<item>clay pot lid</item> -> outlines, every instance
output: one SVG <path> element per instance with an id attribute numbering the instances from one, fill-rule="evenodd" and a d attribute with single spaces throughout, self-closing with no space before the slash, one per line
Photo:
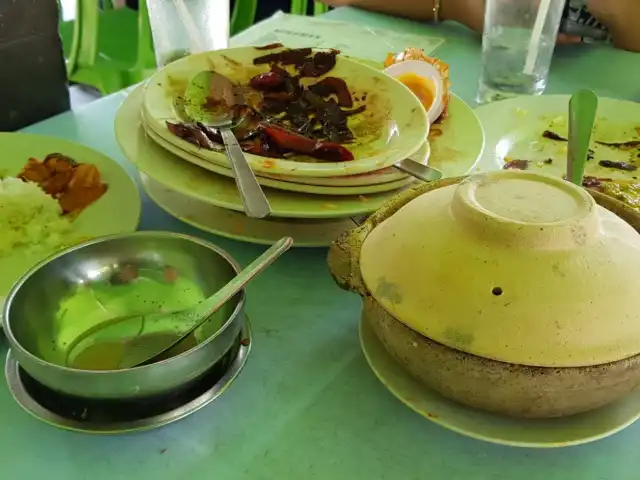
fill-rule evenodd
<path id="1" fill-rule="evenodd" d="M 597 205 L 587 191 L 558 178 L 526 172 L 503 171 L 468 178 L 459 184 L 438 188 L 418 196 L 374 228 L 365 239 L 360 252 L 360 271 L 367 289 L 386 310 L 415 331 L 444 345 L 472 354 L 514 364 L 555 367 L 588 366 L 616 361 L 640 353 L 640 311 L 636 304 L 636 287 L 640 278 L 640 237 L 634 228 L 611 212 Z"/>

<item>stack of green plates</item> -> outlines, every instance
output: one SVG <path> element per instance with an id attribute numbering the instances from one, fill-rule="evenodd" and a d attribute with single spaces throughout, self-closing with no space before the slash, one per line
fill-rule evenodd
<path id="1" fill-rule="evenodd" d="M 233 238 L 268 244 L 276 240 L 286 231 L 293 235 L 296 246 L 327 246 L 338 233 L 353 226 L 352 217 L 369 214 L 416 180 L 392 167 L 397 161 L 407 158 L 439 168 L 449 177 L 468 173 L 481 155 L 484 142 L 482 129 L 473 111 L 455 96 L 451 100 L 449 115 L 441 124 L 433 128 L 428 140 L 429 126 L 420 103 L 407 88 L 379 70 L 340 56 L 331 74 L 343 78 L 354 91 L 366 93 L 366 118 L 360 121 L 377 122 L 379 129 L 366 129 L 369 133 L 350 147 L 356 159 L 348 162 L 309 162 L 301 158 L 275 159 L 246 154 L 247 159 L 264 189 L 272 209 L 272 216 L 266 220 L 245 218 L 228 159 L 223 148 L 212 150 L 200 148 L 171 134 L 166 127 L 166 121 L 178 122 L 185 117 L 179 105 L 189 81 L 201 71 L 213 69 L 242 84 L 263 69 L 253 65 L 252 59 L 260 53 L 251 46 L 189 56 L 162 69 L 143 86 L 133 91 L 123 103 L 116 117 L 116 137 L 126 156 L 143 174 L 143 185 L 150 197 L 168 213 L 206 231 Z"/>

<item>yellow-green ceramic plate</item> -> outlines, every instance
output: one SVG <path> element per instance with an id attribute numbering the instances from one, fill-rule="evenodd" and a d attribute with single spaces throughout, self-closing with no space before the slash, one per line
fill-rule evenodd
<path id="1" fill-rule="evenodd" d="M 482 157 L 485 147 L 485 134 L 480 120 L 473 109 L 457 96 L 451 92 L 447 116 L 431 126 L 428 137 L 431 152 L 428 159 L 429 165 L 444 172 L 444 177 L 453 177 L 468 174 L 475 169 Z M 384 70 L 384 65 L 382 61 L 374 61 L 366 59 L 352 58 L 353 60 L 379 70 Z"/>
<path id="2" fill-rule="evenodd" d="M 405 185 L 410 182 L 409 176 L 393 167 L 388 167 L 383 169 L 361 174 L 335 177 L 306 177 L 287 175 L 270 174 L 262 172 L 254 172 L 259 182 L 263 185 L 286 190 L 312 193 L 345 195 L 386 191 L 392 190 L 400 187 L 390 185 L 396 182 L 404 181 L 400 186 Z M 171 144 L 149 127 L 145 119 L 145 115 L 142 115 L 142 124 L 148 136 L 164 148 L 183 159 L 203 168 L 229 177 L 233 176 L 231 168 L 220 164 L 211 162 L 208 158 L 206 150 L 194 148 L 186 150 Z M 412 160 L 427 166 L 431 151 L 429 143 L 425 142 L 415 154 L 411 156 Z M 364 191 L 352 190 L 343 190 L 343 187 L 369 187 L 385 183 L 386 187 L 370 189 Z M 304 185 L 333 187 L 333 189 L 323 190 L 305 189 L 288 184 L 300 184 Z M 261 182 L 261 178 L 285 182 L 281 188 L 277 184 Z"/>
<path id="3" fill-rule="evenodd" d="M 321 186 L 290 182 L 279 179 L 266 178 L 257 173 L 256 177 L 260 185 L 280 190 L 318 195 L 360 195 L 392 191 L 397 190 L 413 182 L 415 179 L 406 175 L 397 180 L 384 183 L 369 184 L 350 186 Z M 233 178 L 233 173 L 231 169 L 226 167 L 215 164 L 191 154 L 167 142 L 154 132 L 146 130 L 147 136 L 162 148 L 178 157 L 204 169 L 229 178 Z M 144 120 L 140 123 L 144 124 Z"/>
<path id="4" fill-rule="evenodd" d="M 382 169 L 371 172 L 359 174 L 336 177 L 298 177 L 289 175 L 285 175 L 258 173 L 257 175 L 275 180 L 306 185 L 324 186 L 341 188 L 345 187 L 368 186 L 390 183 L 408 179 L 408 175 L 392 167 L 387 167 Z M 427 166 L 430 153 L 430 146 L 426 141 L 417 152 L 410 159 Z"/>
<path id="5" fill-rule="evenodd" d="M 277 180 L 308 185 L 339 187 L 347 187 L 371 185 L 384 184 L 401 180 L 405 180 L 410 176 L 393 167 L 387 167 L 382 169 L 367 173 L 335 177 L 299 177 L 287 175 L 268 174 L 260 173 L 257 175 Z M 427 166 L 431 150 L 429 143 L 425 142 L 416 153 L 411 156 L 412 160 Z"/>
<path id="6" fill-rule="evenodd" d="M 291 159 L 270 159 L 248 154 L 247 159 L 254 171 L 259 172 L 301 176 L 321 177 L 350 175 L 380 170 L 414 154 L 426 141 L 429 128 L 426 112 L 418 100 L 407 87 L 380 71 L 353 60 L 338 56 L 336 65 L 328 75 L 342 78 L 346 81 L 355 98 L 363 100 L 367 108 L 363 113 L 350 117 L 349 124 L 355 136 L 355 142 L 349 146 L 356 158 L 351 162 L 316 162 L 302 156 Z M 184 101 L 182 96 L 189 82 L 195 75 L 204 70 L 215 70 L 238 83 L 245 84 L 256 74 L 268 71 L 269 65 L 253 66 L 253 59 L 265 53 L 250 47 L 241 47 L 188 56 L 170 64 L 156 73 L 146 85 L 143 106 L 149 128 L 173 144 L 193 153 L 198 148 L 168 132 L 165 121 L 178 121 L 182 116 L 180 105 Z M 229 163 L 225 154 L 212 151 L 204 151 L 208 161 L 229 167 Z M 309 83 L 314 83 L 318 79 L 309 79 Z"/>
<path id="7" fill-rule="evenodd" d="M 95 165 L 101 173 L 104 181 L 108 186 L 107 192 L 96 202 L 83 211 L 74 221 L 70 243 L 75 243 L 99 236 L 135 231 L 139 221 L 141 206 L 138 191 L 134 182 L 120 165 L 113 160 L 98 152 L 81 145 L 59 138 L 21 133 L 0 133 L 0 150 L 2 154 L 0 165 L 0 175 L 7 177 L 16 176 L 30 157 L 42 160 L 50 153 L 60 153 L 71 157 L 81 163 L 87 163 Z M 0 257 L 0 299 L 7 294 L 16 280 L 34 265 L 56 251 L 43 251 L 33 254 L 17 250 L 9 256 Z"/>
<path id="8" fill-rule="evenodd" d="M 205 170 L 181 159 L 163 149 L 147 136 L 141 124 L 141 105 L 144 91 L 142 87 L 138 87 L 124 100 L 115 117 L 115 134 L 120 147 L 127 158 L 141 171 L 157 182 L 185 195 L 219 207 L 242 212 L 243 208 L 234 180 Z M 383 204 L 395 196 L 397 192 L 388 192 L 369 195 L 349 196 L 332 196 L 304 194 L 265 188 L 265 193 L 270 203 L 273 217 L 306 218 L 343 218 L 368 214 L 376 210 Z"/>
<path id="9" fill-rule="evenodd" d="M 481 411 L 456 403 L 425 387 L 407 373 L 393 358 L 387 351 L 367 322 L 361 318 L 360 325 L 360 341 L 366 359 L 375 374 L 387 389 L 403 403 L 420 415 L 446 428 L 466 436 L 493 443 L 519 447 L 542 448 L 555 448 L 582 444 L 592 442 L 614 434 L 634 423 L 640 416 L 640 389 L 616 402 L 594 411 L 562 418 L 538 420 L 517 419 Z"/>
<path id="10" fill-rule="evenodd" d="M 484 128 L 486 137 L 486 149 L 479 167 L 483 170 L 501 169 L 507 161 L 516 159 L 531 161 L 527 170 L 561 176 L 566 174 L 567 142 L 547 139 L 542 137 L 544 130 L 550 130 L 566 138 L 568 130 L 568 106 L 570 97 L 563 95 L 520 97 L 488 104 L 477 108 L 476 112 Z M 640 165 L 640 142 L 637 148 L 622 149 L 605 146 L 596 142 L 617 142 L 640 141 L 640 103 L 600 97 L 591 145 L 593 158 L 587 162 L 585 175 L 622 180 L 634 180 L 640 176 L 640 171 L 630 172 L 600 166 L 598 161 L 609 160 Z"/>
<path id="11" fill-rule="evenodd" d="M 336 237 L 348 229 L 355 228 L 352 219 L 330 219 L 326 220 L 304 219 L 281 219 L 277 218 L 261 220 L 248 218 L 242 213 L 217 207 L 205 202 L 186 196 L 160 184 L 142 173 L 141 178 L 142 186 L 151 199 L 162 209 L 170 215 L 190 225 L 205 231 L 228 238 L 258 244 L 272 245 L 285 236 L 291 236 L 294 240 L 294 247 L 328 247 Z"/>
<path id="12" fill-rule="evenodd" d="M 469 174 L 481 159 L 485 146 L 485 134 L 481 123 L 474 110 L 457 96 L 451 93 L 448 115 L 437 123 L 432 125 L 429 133 L 428 140 L 431 147 L 431 154 L 429 158 L 429 165 L 444 172 L 444 177 L 454 177 Z"/>

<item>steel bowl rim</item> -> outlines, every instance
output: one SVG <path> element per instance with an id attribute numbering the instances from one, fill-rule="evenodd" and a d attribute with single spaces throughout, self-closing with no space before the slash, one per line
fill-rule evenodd
<path id="1" fill-rule="evenodd" d="M 68 254 L 96 244 L 124 238 L 149 236 L 150 237 L 172 237 L 192 242 L 213 250 L 231 265 L 236 274 L 240 273 L 241 267 L 230 254 L 213 243 L 191 235 L 165 231 L 149 230 L 115 234 L 94 238 L 68 247 L 53 254 L 36 264 L 24 274 L 15 282 L 7 296 L 1 311 L 2 315 L 2 325 L 6 336 L 11 348 L 16 350 L 41 366 L 48 368 L 52 367 L 68 373 L 99 375 L 114 375 L 127 373 L 132 371 L 139 372 L 166 364 L 189 354 L 193 354 L 213 341 L 233 324 L 244 308 L 246 296 L 244 289 L 240 292 L 240 298 L 236 306 L 225 323 L 212 335 L 196 346 L 180 354 L 149 365 L 145 365 L 119 370 L 96 370 L 76 369 L 49 362 L 33 354 L 24 348 L 13 334 L 9 320 L 9 310 L 15 296 L 33 274 L 49 263 Z"/>

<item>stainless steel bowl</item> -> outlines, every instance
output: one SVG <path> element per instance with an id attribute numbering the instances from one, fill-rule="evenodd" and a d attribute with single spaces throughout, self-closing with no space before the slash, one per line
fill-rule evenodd
<path id="1" fill-rule="evenodd" d="M 229 350 L 240 333 L 244 320 L 244 292 L 240 293 L 207 321 L 196 333 L 197 345 L 186 352 L 151 365 L 124 370 L 79 370 L 66 366 L 67 348 L 77 338 L 97 323 L 94 315 L 65 315 L 63 310 L 66 300 L 84 286 L 117 278 L 134 267 L 146 272 L 165 272 L 168 265 L 173 272 L 190 281 L 207 297 L 219 289 L 238 273 L 239 267 L 227 253 L 211 243 L 189 236 L 164 232 L 138 232 L 99 238 L 67 249 L 37 265 L 23 276 L 14 286 L 6 299 L 3 311 L 3 326 L 14 356 L 27 373 L 43 384 L 62 393 L 89 398 L 112 399 L 127 399 L 158 395 L 185 387 L 197 379 L 211 367 Z"/>

